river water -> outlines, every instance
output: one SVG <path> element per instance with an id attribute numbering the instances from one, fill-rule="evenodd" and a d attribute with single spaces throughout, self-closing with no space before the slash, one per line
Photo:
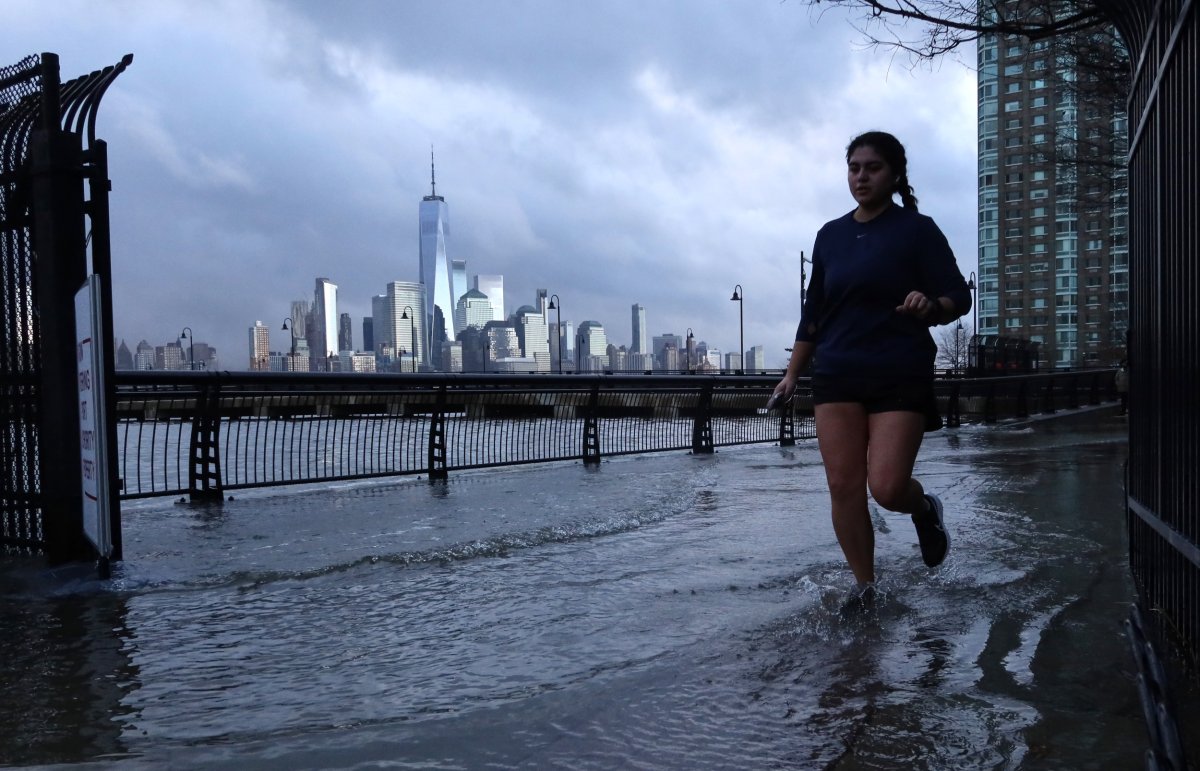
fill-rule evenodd
<path id="1" fill-rule="evenodd" d="M 595 467 L 566 463 L 454 474 L 446 484 L 413 479 L 242 493 L 219 507 L 156 500 L 125 504 L 125 560 L 105 582 L 76 567 L 49 571 L 36 562 L 0 562 L 0 764 L 151 768 L 526 768 L 1103 769 L 1140 767 L 1147 744 L 1123 623 L 1134 595 L 1126 563 L 1121 480 L 1127 450 L 1123 425 L 1110 417 L 1084 428 L 964 429 L 929 435 L 918 462 L 918 476 L 944 499 L 954 546 L 940 570 L 924 568 L 907 518 L 875 513 L 882 596 L 873 612 L 843 617 L 837 609 L 851 582 L 829 524 L 824 478 L 815 444 L 729 448 L 707 457 L 676 453 L 616 458 Z"/>

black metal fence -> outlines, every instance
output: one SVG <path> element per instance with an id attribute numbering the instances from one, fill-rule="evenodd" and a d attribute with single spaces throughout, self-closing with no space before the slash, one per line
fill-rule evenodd
<path id="1" fill-rule="evenodd" d="M 112 340 L 107 166 L 106 145 L 94 136 L 98 106 L 106 90 L 133 58 L 64 83 L 60 82 L 58 57 L 46 52 L 0 68 L 0 549 L 49 553 L 54 560 L 86 559 L 92 549 L 81 534 L 82 484 L 78 476 L 63 473 L 80 465 L 73 298 L 88 274 L 89 245 L 93 273 L 101 276 L 105 312 L 100 336 Z M 114 528 L 113 557 L 120 557 L 119 528 Z M 105 367 L 112 371 L 111 353 Z"/>
<path id="2" fill-rule="evenodd" d="M 1197 11 L 1193 0 L 1165 0 L 1154 4 L 1130 0 L 1112 0 L 1110 12 L 1131 52 L 1134 69 L 1129 105 L 1130 245 L 1130 449 L 1127 508 L 1131 571 L 1154 627 L 1189 664 L 1194 675 L 1200 658 L 1200 346 L 1200 176 L 1200 55 L 1197 36 Z"/>
<path id="3" fill-rule="evenodd" d="M 787 442 L 815 437 L 809 386 L 804 380 L 788 410 L 768 413 L 764 407 L 779 375 L 742 376 L 582 375 L 366 375 L 251 373 L 120 372 L 117 379 L 118 457 L 124 498 L 185 494 L 203 499 L 241 488 L 403 475 L 443 476 L 453 470 L 576 459 L 594 463 L 604 456 L 674 450 L 709 452 L 722 445 Z M 1050 413 L 1115 399 L 1112 370 L 1084 371 L 982 379 L 948 376 L 938 379 L 937 388 L 948 426 L 957 426 L 965 419 L 986 422 Z"/>

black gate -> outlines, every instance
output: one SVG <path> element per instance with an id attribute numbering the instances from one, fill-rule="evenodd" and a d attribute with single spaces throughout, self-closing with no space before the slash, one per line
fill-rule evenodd
<path id="1" fill-rule="evenodd" d="M 90 272 L 101 276 L 105 314 L 99 334 L 105 343 L 107 383 L 112 383 L 112 329 L 106 144 L 94 138 L 98 104 L 109 85 L 133 60 L 129 55 L 116 65 L 61 84 L 57 55 L 43 53 L 0 68 L 0 551 L 47 555 L 54 561 L 89 558 L 93 552 L 82 536 L 75 350 L 74 295 Z M 115 473 L 110 473 L 114 556 L 120 559 L 120 534 Z M 115 443 L 115 421 L 107 420 L 110 442 Z"/>
<path id="2" fill-rule="evenodd" d="M 1200 144 L 1200 58 L 1194 0 L 1164 0 L 1156 3 L 1114 0 L 1108 5 L 1135 62 L 1129 106 L 1130 243 L 1131 303 L 1129 344 L 1130 382 L 1130 449 L 1127 510 L 1131 568 L 1141 596 L 1157 627 L 1195 665 L 1200 655 L 1200 401 L 1200 242 L 1200 166 L 1197 148 Z"/>

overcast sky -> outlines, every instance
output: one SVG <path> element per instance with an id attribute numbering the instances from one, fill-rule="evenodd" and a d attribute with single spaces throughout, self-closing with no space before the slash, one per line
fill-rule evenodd
<path id="1" fill-rule="evenodd" d="M 258 319 L 270 326 L 273 351 L 288 345 L 280 327 L 293 299 L 312 299 L 314 277 L 326 276 L 339 286 L 339 308 L 353 317 L 355 345 L 361 347 L 361 319 L 390 280 L 418 281 L 418 202 L 430 189 L 430 147 L 437 155 L 437 190 L 449 207 L 451 257 L 466 260 L 468 274 L 504 274 L 507 312 L 531 302 L 539 286 L 560 295 L 564 322 L 600 321 L 615 344 L 630 344 L 632 303 L 645 304 L 650 335 L 687 332 L 726 352 L 738 346 L 738 306 L 728 300 L 736 283 L 744 287 L 745 345 L 765 345 L 768 367 L 782 366 L 799 316 L 801 251 L 808 255 L 819 225 L 853 208 L 845 181 L 844 149 L 851 136 L 868 129 L 891 130 L 908 146 L 911 182 L 922 206 L 945 230 L 965 276 L 976 267 L 976 121 L 973 49 L 931 68 L 865 46 L 851 19 L 834 10 L 819 15 L 801 0 L 406 0 L 214 1 L 4 0 L 0 45 L 6 64 L 43 51 L 59 53 L 64 81 L 134 54 L 134 62 L 104 96 L 96 134 L 109 143 L 116 335 L 133 347 L 140 338 L 161 346 L 186 327 L 217 348 L 223 369 L 247 368 L 247 329 Z"/>

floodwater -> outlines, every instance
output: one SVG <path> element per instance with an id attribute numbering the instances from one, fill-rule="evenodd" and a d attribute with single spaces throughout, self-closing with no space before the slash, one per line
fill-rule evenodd
<path id="1" fill-rule="evenodd" d="M 218 507 L 159 500 L 125 504 L 125 559 L 106 582 L 75 568 L 51 571 L 34 562 L 0 562 L 0 764 L 167 768 L 976 769 L 1141 767 L 1147 745 L 1131 654 L 1121 628 L 1134 595 L 1126 564 L 1121 478 L 1127 450 L 1123 423 L 1106 417 L 1085 428 L 963 429 L 928 435 L 916 473 L 945 503 L 953 550 L 941 569 L 924 568 L 908 518 L 876 512 L 881 597 L 872 613 L 842 617 L 839 603 L 852 582 L 829 524 L 824 478 L 815 444 L 726 448 L 709 457 L 676 453 L 616 458 L 593 468 L 569 463 L 455 474 L 446 484 L 412 480 L 246 492 Z"/>

